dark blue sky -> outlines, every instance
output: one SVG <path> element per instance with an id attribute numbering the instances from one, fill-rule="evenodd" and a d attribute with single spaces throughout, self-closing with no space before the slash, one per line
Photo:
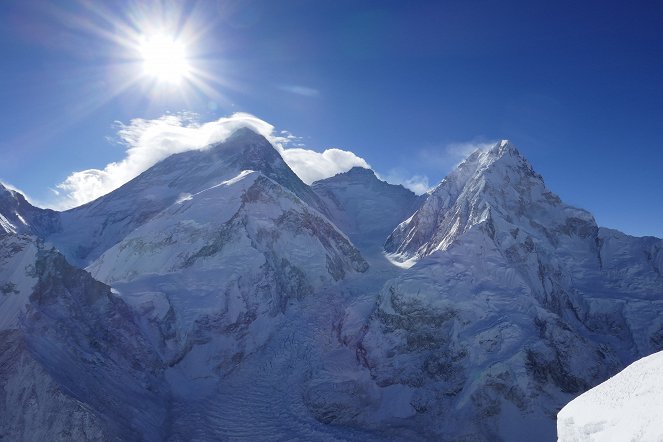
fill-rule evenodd
<path id="1" fill-rule="evenodd" d="M 133 118 L 156 118 L 167 112 L 193 111 L 206 121 L 243 110 L 302 137 L 308 148 L 341 147 L 365 158 L 382 176 L 426 175 L 432 185 L 444 177 L 455 160 L 450 144 L 511 139 L 544 177 L 550 188 L 569 203 L 591 210 L 600 224 L 634 234 L 663 236 L 663 3 L 656 1 L 456 1 L 414 2 L 392 1 L 219 1 L 191 2 L 183 12 L 176 2 L 138 8 L 144 16 L 159 19 L 158 9 L 179 11 L 181 19 L 200 33 L 191 48 L 193 64 L 210 75 L 207 92 L 196 89 L 185 95 L 164 91 L 150 91 L 140 81 L 111 97 L 127 79 L 126 52 L 114 40 L 136 14 L 137 2 L 29 2 L 6 0 L 0 4 L 0 153 L 0 178 L 22 189 L 37 200 L 47 201 L 49 190 L 76 170 L 101 167 L 124 156 L 122 148 L 106 140 L 116 133 L 115 121 L 127 123 Z M 300 87 L 309 94 L 292 93 L 292 87 Z"/>

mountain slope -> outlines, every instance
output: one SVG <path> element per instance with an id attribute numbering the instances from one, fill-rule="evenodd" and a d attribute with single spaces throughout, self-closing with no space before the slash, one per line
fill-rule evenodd
<path id="1" fill-rule="evenodd" d="M 264 347 L 286 321 L 293 322 L 291 311 L 304 299 L 335 291 L 347 276 L 364 272 L 369 267 L 351 241 L 323 214 L 328 211 L 322 200 L 289 169 L 275 149 L 262 137 L 248 130 L 239 130 L 224 143 L 202 151 L 188 152 L 167 158 L 117 190 L 85 206 L 61 214 L 62 227 L 48 237 L 79 264 L 92 261 L 88 268 L 100 280 L 114 284 L 114 297 L 127 311 L 122 315 L 133 319 L 131 337 L 122 333 L 121 342 L 108 342 L 102 353 L 89 348 L 72 348 L 85 360 L 90 357 L 101 365 L 87 367 L 87 373 L 103 383 L 97 396 L 86 391 L 75 397 L 93 409 L 84 419 L 95 423 L 93 428 L 80 430 L 111 438 L 125 430 L 124 438 L 160 439 L 188 432 L 208 416 L 201 417 L 198 402 L 208 397 L 248 357 Z M 115 360 L 118 351 L 131 356 L 149 351 L 142 359 L 149 367 L 140 367 L 151 380 L 130 394 L 138 377 L 130 370 L 112 380 L 105 377 L 119 365 Z M 48 352 L 38 352 L 36 366 L 78 376 L 84 364 L 72 357 L 48 359 Z M 120 409 L 132 412 L 126 398 L 133 395 L 149 417 L 137 428 L 124 421 Z M 153 395 L 162 408 L 174 409 L 167 422 L 151 427 L 163 409 L 151 405 Z M 71 325 L 88 332 L 74 312 L 68 317 Z M 69 377 L 51 382 L 72 389 Z M 49 410 L 58 402 L 52 397 L 39 408 Z M 17 322 L 22 310 L 17 306 L 13 315 L 5 315 Z M 113 408 L 104 403 L 105 396 L 120 408 Z M 54 429 L 40 422 L 38 427 L 47 432 Z M 9 293 L 16 287 L 9 281 L 5 288 Z M 126 344 L 137 345 L 142 349 L 124 349 Z M 107 394 L 104 388 L 115 388 L 115 394 Z M 118 380 L 126 383 L 122 389 L 115 386 Z M 105 318 L 96 318 L 103 330 Z M 5 312 L 17 303 L 7 302 Z"/>
<path id="2" fill-rule="evenodd" d="M 228 265 L 237 266 L 243 265 L 239 256 L 226 261 L 224 254 L 244 253 L 253 250 L 266 255 L 268 264 L 278 273 L 285 271 L 278 262 L 285 260 L 301 268 L 310 280 L 313 288 L 326 279 L 330 281 L 342 279 L 346 272 L 366 271 L 366 264 L 347 238 L 323 217 L 294 194 L 261 173 L 250 171 L 243 171 L 237 176 L 210 188 L 186 197 L 135 230 L 122 241 L 108 250 L 90 266 L 91 273 L 106 282 L 127 281 L 141 275 L 179 272 L 192 268 L 223 269 Z M 305 243 L 312 238 L 315 244 Z"/>
<path id="3" fill-rule="evenodd" d="M 140 308 L 150 302 L 172 313 L 157 319 L 161 327 L 173 330 L 174 339 L 164 357 L 170 360 L 169 375 L 177 379 L 178 391 L 206 390 L 204 385 L 217 382 L 246 357 L 265 343 L 280 323 L 288 306 L 338 283 L 348 274 L 364 272 L 369 267 L 346 237 L 323 217 L 294 194 L 260 173 L 245 171 L 232 179 L 176 203 L 133 232 L 98 258 L 89 268 L 94 277 L 112 284 L 120 290 L 124 299 Z"/>
<path id="4" fill-rule="evenodd" d="M 537 236 L 554 238 L 557 233 L 576 233 L 583 236 L 591 235 L 597 227 L 592 216 L 586 211 L 568 206 L 546 188 L 542 178 L 508 141 L 502 141 L 490 150 L 474 152 L 431 191 L 425 203 L 408 219 L 398 226 L 386 241 L 385 250 L 398 260 L 414 262 L 438 250 L 445 250 L 454 240 L 474 226 L 483 223 L 490 229 L 497 228 L 491 224 L 500 221 L 508 225 L 532 230 Z M 516 236 L 519 232 L 504 232 Z"/>

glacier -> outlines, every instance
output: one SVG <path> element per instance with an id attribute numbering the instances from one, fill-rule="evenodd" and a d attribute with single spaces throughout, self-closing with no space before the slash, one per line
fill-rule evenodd
<path id="1" fill-rule="evenodd" d="M 563 203 L 513 145 L 507 141 L 473 153 L 432 190 L 421 196 L 379 179 L 372 170 L 358 167 L 308 186 L 296 176 L 269 141 L 249 129 L 240 129 L 224 142 L 168 157 L 116 190 L 85 205 L 61 213 L 34 207 L 18 192 L 0 187 L 0 210 L 0 437 L 22 440 L 554 440 L 563 406 L 640 358 L 663 349 L 663 240 L 651 237 L 638 238 L 598 226 L 589 212 Z"/>

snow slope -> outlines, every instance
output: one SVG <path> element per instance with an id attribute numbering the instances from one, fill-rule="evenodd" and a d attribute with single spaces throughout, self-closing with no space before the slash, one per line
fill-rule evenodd
<path id="1" fill-rule="evenodd" d="M 258 172 L 243 171 L 231 179 L 180 200 L 128 235 L 119 243 L 109 249 L 88 268 L 94 276 L 109 283 L 134 279 L 139 275 L 172 273 L 189 269 L 243 272 L 252 266 L 266 266 L 278 273 L 303 272 L 301 284 L 311 286 L 310 292 L 324 283 L 342 279 L 346 272 L 366 271 L 367 265 L 359 253 L 342 233 L 322 215 L 306 204 L 290 191 Z"/>
<path id="2" fill-rule="evenodd" d="M 663 441 L 663 419 L 661 419 L 663 391 L 663 351 L 638 360 L 613 377 L 588 391 L 567 404 L 557 415 L 558 441 L 563 442 L 588 441 L 624 441 L 628 440 L 649 441 Z"/>

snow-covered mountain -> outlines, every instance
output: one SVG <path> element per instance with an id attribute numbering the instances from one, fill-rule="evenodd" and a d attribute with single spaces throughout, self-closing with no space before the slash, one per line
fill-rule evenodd
<path id="1" fill-rule="evenodd" d="M 214 383 L 267 341 L 278 326 L 288 306 L 337 284 L 349 274 L 365 272 L 368 266 L 358 251 L 334 225 L 291 192 L 259 172 L 245 171 L 235 177 L 177 202 L 132 232 L 119 243 L 109 249 L 87 268 L 95 278 L 113 285 L 139 308 L 152 305 L 173 315 L 156 319 L 176 332 L 172 343 L 160 341 L 160 347 L 172 346 L 163 356 L 169 360 L 170 372 L 187 396 L 207 383 Z M 184 383 L 191 384 L 184 390 Z"/>
<path id="2" fill-rule="evenodd" d="M 661 399 L 663 395 L 663 351 L 636 361 L 613 377 L 578 397 L 565 406 L 558 414 L 557 422 L 558 438 L 559 442 L 604 441 L 663 441 L 663 421 L 661 417 Z"/>
<path id="3" fill-rule="evenodd" d="M 370 390 L 364 381 L 350 389 L 355 392 L 344 399 L 354 406 L 342 423 L 379 427 L 391 424 L 396 416 L 402 418 L 400 425 L 421 429 L 421 436 L 435 438 L 530 440 L 534 437 L 553 439 L 555 414 L 563 404 L 636 358 L 662 348 L 663 312 L 663 242 L 655 238 L 635 238 L 598 227 L 588 212 L 566 205 L 546 188 L 542 179 L 512 145 L 503 141 L 490 150 L 475 152 L 434 189 L 419 209 L 390 235 L 385 247 L 391 258 L 413 266 L 407 272 L 386 283 L 357 345 L 357 355 L 383 394 L 371 408 L 352 399 L 360 391 L 367 395 Z M 380 403 L 386 401 L 399 413 L 385 415 Z M 323 400 L 314 411 L 323 415 L 326 410 Z"/>
<path id="4" fill-rule="evenodd" d="M 53 435 L 55 439 L 250 440 L 554 440 L 556 414 L 564 404 L 638 358 L 663 348 L 663 241 L 653 237 L 636 238 L 598 226 L 589 212 L 567 205 L 551 192 L 524 157 L 508 141 L 471 155 L 427 195 L 418 197 L 408 190 L 380 181 L 371 170 L 357 168 L 308 186 L 296 176 L 265 138 L 244 128 L 222 143 L 169 157 L 111 193 L 81 207 L 60 213 L 31 207 L 17 192 L 0 189 L 0 212 L 4 234 L 0 238 L 0 394 L 0 436 L 37 440 Z"/>
<path id="5" fill-rule="evenodd" d="M 44 236 L 55 230 L 59 229 L 59 214 L 53 210 L 39 208 L 32 205 L 18 192 L 6 187 L 0 182 L 0 233 L 23 234 L 31 234 L 40 236 Z"/>
<path id="6" fill-rule="evenodd" d="M 319 197 L 292 172 L 277 152 L 264 138 L 249 130 L 239 130 L 225 142 L 205 150 L 175 155 L 159 163 L 119 189 L 85 206 L 55 216 L 61 222 L 43 235 L 64 251 L 73 262 L 84 263 L 99 255 L 88 268 L 97 279 L 112 283 L 118 290 L 115 294 L 137 318 L 133 338 L 126 338 L 130 345 L 146 345 L 152 354 L 145 361 L 156 358 L 145 373 L 156 370 L 167 386 L 168 397 L 161 398 L 164 407 L 176 406 L 181 411 L 168 422 L 185 421 L 176 425 L 178 432 L 192 417 L 190 404 L 213 392 L 216 385 L 248 356 L 266 343 L 282 322 L 288 305 L 331 289 L 350 274 L 365 272 L 369 266 L 346 236 L 323 214 L 328 210 Z M 23 315 L 16 297 L 11 297 L 3 307 L 15 321 Z M 89 419 L 114 419 L 124 426 L 113 410 L 93 410 Z M 84 349 L 79 352 L 100 362 L 106 359 L 111 366 L 113 358 Z M 133 399 L 128 394 L 114 400 L 119 410 Z M 1 286 L 11 295 L 17 283 L 8 278 Z M 123 433 L 117 428 L 110 430 L 100 427 L 99 431 L 111 438 Z M 73 313 L 68 317 L 62 312 L 62 319 L 75 326 L 79 320 Z M 141 429 L 142 438 L 158 438 L 148 429 Z M 48 369 L 63 369 L 58 364 L 47 359 Z M 84 367 L 71 366 L 71 376 Z M 116 348 L 129 356 L 137 351 Z M 108 333 L 99 319 L 101 336 Z M 7 423 L 11 431 L 24 431 L 11 424 Z M 93 281 L 83 270 L 77 270 Z"/>
<path id="7" fill-rule="evenodd" d="M 226 140 L 202 150 L 194 150 L 172 155 L 144 172 L 118 189 L 89 203 L 61 213 L 62 228 L 48 236 L 49 240 L 58 246 L 72 262 L 82 265 L 87 265 L 134 230 L 177 201 L 231 179 L 245 170 L 259 171 L 264 175 L 292 192 L 313 208 L 323 213 L 327 210 L 315 193 L 294 174 L 271 144 L 262 136 L 247 128 L 238 130 Z"/>
<path id="8" fill-rule="evenodd" d="M 181 196 L 170 205 L 135 228 L 120 241 L 103 252 L 87 268 L 95 278 L 113 285 L 136 310 L 150 312 L 150 324 L 158 324 L 158 333 L 151 338 L 168 366 L 166 375 L 173 388 L 173 397 L 179 404 L 197 400 L 206 395 L 247 357 L 265 345 L 281 324 L 289 305 L 339 284 L 347 275 L 365 272 L 369 267 L 359 252 L 342 232 L 323 215 L 327 210 L 319 198 L 293 174 L 274 148 L 262 138 L 247 130 L 243 130 L 217 148 L 219 157 L 212 160 L 206 152 L 186 161 L 186 169 L 211 168 L 210 160 L 219 161 L 232 176 L 223 175 L 210 182 L 206 171 L 203 180 L 187 175 L 186 187 L 182 189 L 179 181 L 170 182 L 171 194 Z M 139 177 L 143 186 L 147 182 L 163 180 L 161 171 L 176 167 L 162 162 Z M 193 181 L 208 187 L 187 193 Z"/>

